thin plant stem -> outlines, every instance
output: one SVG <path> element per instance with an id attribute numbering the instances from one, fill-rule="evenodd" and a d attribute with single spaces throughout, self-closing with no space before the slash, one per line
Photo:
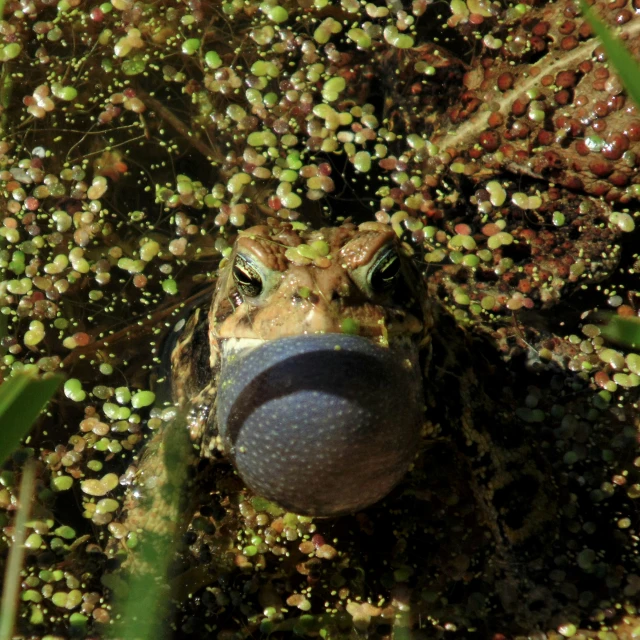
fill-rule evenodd
<path id="1" fill-rule="evenodd" d="M 11 640 L 14 628 L 20 582 L 20 574 L 24 558 L 24 546 L 26 531 L 26 524 L 28 520 L 31 508 L 31 500 L 34 494 L 35 480 L 35 462 L 30 460 L 24 465 L 19 494 L 19 507 L 17 513 L 14 530 L 13 542 L 9 552 L 4 581 L 4 590 L 0 607 L 0 640 Z"/>

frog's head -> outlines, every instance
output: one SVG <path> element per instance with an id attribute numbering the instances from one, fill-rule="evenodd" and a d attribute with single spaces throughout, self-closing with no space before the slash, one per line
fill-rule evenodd
<path id="1" fill-rule="evenodd" d="M 380 500 L 400 481 L 416 457 L 423 418 L 422 379 L 418 356 L 420 345 L 427 343 L 433 319 L 421 291 L 420 279 L 393 232 L 376 222 L 310 231 L 281 225 L 253 227 L 241 233 L 227 264 L 223 266 L 216 296 L 210 310 L 209 327 L 212 363 L 220 367 L 217 406 L 217 422 L 222 445 L 247 485 L 255 492 L 295 512 L 327 516 L 354 511 Z"/>

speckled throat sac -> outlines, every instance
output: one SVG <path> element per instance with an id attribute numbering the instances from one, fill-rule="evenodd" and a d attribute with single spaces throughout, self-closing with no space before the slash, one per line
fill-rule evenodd
<path id="1" fill-rule="evenodd" d="M 410 342 L 393 349 L 384 348 L 360 337 L 336 334 L 297 336 L 266 342 L 228 339 L 224 344 L 217 404 L 217 421 L 222 443 L 244 481 L 253 491 L 296 513 L 324 516 L 332 516 L 359 510 L 382 499 L 405 475 L 418 450 L 423 416 L 422 385 L 417 350 Z"/>

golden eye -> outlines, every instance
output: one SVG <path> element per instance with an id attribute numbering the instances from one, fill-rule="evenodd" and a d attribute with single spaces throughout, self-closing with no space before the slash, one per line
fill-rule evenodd
<path id="1" fill-rule="evenodd" d="M 262 278 L 257 270 L 247 259 L 240 255 L 237 255 L 234 262 L 232 274 L 239 291 L 243 296 L 250 297 L 255 297 L 259 296 L 263 289 L 263 285 Z"/>
<path id="2" fill-rule="evenodd" d="M 393 247 L 389 247 L 381 252 L 370 269 L 367 278 L 368 283 L 374 293 L 388 293 L 395 287 L 401 272 L 401 265 L 399 256 Z"/>

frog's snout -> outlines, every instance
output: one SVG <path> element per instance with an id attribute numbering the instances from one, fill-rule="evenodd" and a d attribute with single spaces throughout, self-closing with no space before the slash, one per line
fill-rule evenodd
<path id="1" fill-rule="evenodd" d="M 378 346 L 363 338 L 338 333 L 284 338 L 236 351 L 228 344 L 223 359 L 217 405 L 217 419 L 222 440 L 241 477 L 254 492 L 296 513 L 328 516 L 351 512 L 369 506 L 384 497 L 404 476 L 416 456 L 423 416 L 421 378 L 414 355 L 407 350 L 398 352 Z"/>

